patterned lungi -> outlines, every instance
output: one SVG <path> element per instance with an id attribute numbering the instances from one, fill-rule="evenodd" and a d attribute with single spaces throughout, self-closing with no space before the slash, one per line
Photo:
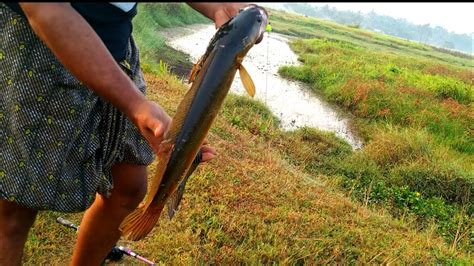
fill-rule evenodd
<path id="1" fill-rule="evenodd" d="M 27 20 L 0 3 L 0 199 L 8 200 L 36 210 L 48 210 L 66 212 L 78 212 L 86 209 L 94 202 L 96 191 L 107 196 L 113 186 L 110 169 L 115 163 L 124 162 L 142 165 L 148 165 L 154 160 L 154 155 L 151 148 L 135 126 L 116 108 L 98 96 L 80 82 L 61 64 L 50 50 L 33 32 Z M 132 79 L 141 92 L 145 93 L 145 83 L 140 68 L 138 50 L 132 38 L 129 42 L 126 59 L 120 63 L 123 69 Z"/>

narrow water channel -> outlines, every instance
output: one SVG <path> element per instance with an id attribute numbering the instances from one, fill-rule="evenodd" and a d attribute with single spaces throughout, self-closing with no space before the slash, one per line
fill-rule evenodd
<path id="1" fill-rule="evenodd" d="M 334 132 L 339 136 L 345 139 L 356 149 L 361 148 L 363 143 L 351 130 L 349 126 L 349 116 L 345 114 L 336 107 L 325 102 L 307 88 L 305 84 L 295 81 L 291 81 L 281 77 L 278 73 L 278 67 L 285 65 L 298 65 L 297 56 L 288 45 L 288 37 L 275 33 L 267 34 L 262 42 L 252 48 L 244 59 L 243 64 L 251 76 L 256 86 L 256 98 L 264 102 L 268 107 L 281 121 L 281 125 L 284 130 L 292 130 L 304 126 L 312 127 Z M 194 64 L 204 52 L 209 42 L 216 30 L 214 25 L 192 25 L 185 28 L 166 29 L 165 35 L 169 46 L 189 54 Z M 238 72 L 231 87 L 232 92 L 239 94 L 246 94 L 242 85 Z"/>

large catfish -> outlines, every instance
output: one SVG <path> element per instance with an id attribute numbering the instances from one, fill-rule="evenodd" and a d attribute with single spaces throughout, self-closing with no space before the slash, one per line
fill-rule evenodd
<path id="1" fill-rule="evenodd" d="M 220 27 L 210 42 L 205 53 L 192 70 L 190 76 L 191 87 L 179 105 L 176 114 L 173 118 L 169 129 L 165 134 L 161 150 L 166 151 L 160 156 L 155 177 L 150 183 L 146 197 L 139 207 L 123 221 L 120 228 L 123 236 L 131 240 L 139 240 L 146 236 L 156 224 L 167 201 L 179 185 L 184 186 L 183 179 L 187 179 L 196 166 L 190 167 L 199 151 L 216 116 L 219 111 L 233 81 L 238 69 L 244 86 L 252 97 L 255 92 L 255 87 L 249 75 L 241 63 L 250 48 L 262 38 L 268 19 L 266 11 L 260 7 L 253 4 L 241 10 L 239 14 Z"/>

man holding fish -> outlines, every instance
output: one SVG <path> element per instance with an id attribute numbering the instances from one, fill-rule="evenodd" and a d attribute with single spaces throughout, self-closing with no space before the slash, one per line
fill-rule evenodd
<path id="1" fill-rule="evenodd" d="M 138 51 L 131 36 L 131 22 L 137 11 L 136 3 L 0 3 L 1 44 L 0 49 L 0 77 L 3 83 L 0 94 L 0 143 L 2 151 L 0 155 L 0 265 L 20 265 L 24 244 L 39 209 L 63 212 L 80 212 L 86 209 L 72 258 L 71 265 L 99 265 L 120 236 L 119 226 L 126 216 L 136 208 L 146 193 L 147 166 L 153 161 L 153 152 L 159 153 L 161 141 L 171 122 L 169 115 L 158 105 L 144 98 L 145 84 L 140 68 Z M 187 3 L 193 8 L 214 21 L 217 29 L 248 4 L 240 3 Z M 210 160 L 217 154 L 212 147 L 204 144 L 201 148 L 203 162 Z"/>

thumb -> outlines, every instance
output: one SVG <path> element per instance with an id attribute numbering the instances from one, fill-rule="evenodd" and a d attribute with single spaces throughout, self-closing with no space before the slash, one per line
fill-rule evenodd
<path id="1" fill-rule="evenodd" d="M 158 120 L 154 120 L 151 124 L 150 127 L 151 131 L 152 131 L 154 136 L 157 137 L 161 137 L 164 133 L 164 124 L 162 123 Z"/>

